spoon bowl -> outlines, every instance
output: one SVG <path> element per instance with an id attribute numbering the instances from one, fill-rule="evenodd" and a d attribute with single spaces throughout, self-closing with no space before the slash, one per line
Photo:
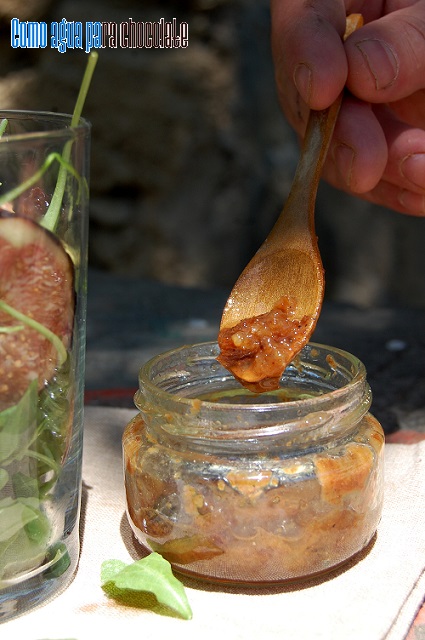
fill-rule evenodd
<path id="1" fill-rule="evenodd" d="M 307 315 L 315 315 L 320 309 L 324 292 L 324 272 L 315 232 L 314 217 L 316 195 L 322 169 L 339 110 L 342 96 L 341 95 L 329 109 L 322 111 L 311 111 L 300 158 L 288 198 L 284 207 L 269 235 L 240 275 L 232 290 L 225 306 L 221 321 L 220 329 L 232 327 L 244 319 L 254 317 L 272 310 L 276 303 L 284 296 L 297 303 L 292 311 L 297 319 Z"/>

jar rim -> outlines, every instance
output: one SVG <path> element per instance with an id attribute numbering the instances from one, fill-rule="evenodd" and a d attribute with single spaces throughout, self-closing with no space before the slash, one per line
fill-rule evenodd
<path id="1" fill-rule="evenodd" d="M 211 341 L 190 345 L 185 345 L 157 354 L 142 365 L 139 370 L 139 392 L 151 393 L 164 399 L 178 399 L 179 403 L 191 405 L 196 397 L 177 394 L 158 386 L 158 382 L 164 382 L 165 378 L 161 377 L 155 380 L 151 379 L 154 368 L 162 363 L 173 354 L 181 355 L 186 351 L 190 353 L 196 350 L 204 349 L 215 360 L 219 353 L 219 348 L 216 341 Z M 351 364 L 350 378 L 344 386 L 330 390 L 320 396 L 334 397 L 364 381 L 366 376 L 366 368 L 362 361 L 352 354 L 340 348 L 313 342 L 309 342 L 307 346 L 297 355 L 287 369 L 292 365 L 298 367 L 297 363 L 307 349 L 311 352 L 315 350 L 327 352 L 328 362 L 331 369 L 337 367 L 336 357 L 341 358 Z M 275 407 L 282 407 L 283 402 L 266 402 L 262 401 L 257 403 L 251 402 L 245 405 L 237 404 L 238 410 L 263 411 Z M 285 400 L 285 407 L 318 402 L 316 397 L 291 400 Z M 216 364 L 217 370 L 221 370 L 224 376 L 234 381 L 234 376 L 217 362 Z M 208 407 L 215 407 L 217 402 L 200 399 L 201 404 Z M 223 409 L 234 407 L 235 403 L 222 401 L 219 406 Z M 265 398 L 268 392 L 260 394 L 252 394 Z M 135 398 L 136 405 L 140 408 L 137 402 L 137 392 Z M 285 380 L 285 371 L 281 379 Z"/>
<path id="2" fill-rule="evenodd" d="M 296 434 L 303 434 L 304 442 L 328 439 L 352 430 L 367 412 L 371 404 L 371 391 L 366 379 L 366 369 L 358 358 L 343 350 L 316 343 L 309 343 L 286 369 L 281 379 L 282 391 L 293 389 L 300 399 L 288 400 L 282 396 L 279 402 L 263 402 L 271 392 L 261 393 L 261 402 L 238 403 L 222 401 L 223 389 L 228 389 L 233 396 L 235 389 L 246 391 L 216 359 L 220 349 L 215 341 L 180 347 L 157 355 L 142 366 L 139 373 L 139 389 L 134 398 L 136 406 L 142 411 L 145 421 L 162 432 L 202 443 L 219 442 L 235 443 L 243 440 L 248 444 L 278 438 L 290 439 Z M 221 395 L 219 401 L 204 400 L 202 396 L 210 397 L 206 390 Z M 300 389 L 304 390 L 306 397 L 302 397 Z M 196 392 L 203 389 L 203 395 Z"/>

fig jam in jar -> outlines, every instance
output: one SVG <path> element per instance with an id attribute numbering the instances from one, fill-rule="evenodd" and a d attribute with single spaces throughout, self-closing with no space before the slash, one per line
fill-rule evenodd
<path id="1" fill-rule="evenodd" d="M 136 537 L 147 550 L 158 552 L 169 561 L 177 572 L 217 582 L 267 584 L 303 578 L 325 572 L 351 558 L 366 546 L 374 535 L 381 516 L 383 497 L 383 432 L 379 423 L 369 412 L 371 394 L 364 365 L 354 356 L 338 349 L 313 343 L 306 346 L 285 370 L 279 390 L 256 394 L 242 387 L 216 360 L 219 350 L 216 343 L 205 343 L 174 350 L 155 357 L 140 369 L 140 388 L 134 400 L 141 412 L 127 425 L 123 438 L 124 469 L 128 518 Z"/>

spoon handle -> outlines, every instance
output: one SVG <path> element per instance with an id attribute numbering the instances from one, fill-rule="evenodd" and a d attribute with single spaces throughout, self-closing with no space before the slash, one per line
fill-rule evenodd
<path id="1" fill-rule="evenodd" d="M 301 153 L 291 190 L 292 197 L 300 197 L 304 205 L 303 208 L 308 214 L 310 221 L 314 215 L 315 204 L 317 191 L 321 176 L 324 163 L 326 159 L 330 143 L 342 101 L 342 92 L 335 102 L 327 109 L 319 111 L 311 110 L 304 139 Z"/>
<path id="2" fill-rule="evenodd" d="M 314 219 L 316 195 L 323 167 L 338 115 L 342 100 L 342 93 L 328 109 L 317 111 L 311 109 L 299 160 L 290 192 L 283 210 L 270 234 L 269 239 L 273 241 L 274 236 L 278 242 L 281 234 L 285 233 L 285 241 L 290 243 L 292 235 L 294 241 L 301 236 L 314 235 Z"/>
<path id="3" fill-rule="evenodd" d="M 285 242 L 296 245 L 301 238 L 306 242 L 309 235 L 313 243 L 317 245 L 314 220 L 316 195 L 322 171 L 342 101 L 343 91 L 337 98 L 329 108 L 319 111 L 311 110 L 309 117 L 299 160 L 290 192 L 285 206 L 275 224 L 265 243 L 267 252 L 273 249 L 274 243 L 280 243 L 283 232 L 285 235 Z M 356 30 L 363 25 L 363 16 L 359 14 L 350 14 L 346 20 L 346 29 L 343 37 L 344 41 Z"/>

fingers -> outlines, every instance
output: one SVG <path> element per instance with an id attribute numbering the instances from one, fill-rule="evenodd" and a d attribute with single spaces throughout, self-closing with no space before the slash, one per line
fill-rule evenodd
<path id="1" fill-rule="evenodd" d="M 364 199 L 406 214 L 421 216 L 425 215 L 425 132 L 420 128 L 411 127 L 399 120 L 389 108 L 381 105 L 370 108 L 360 101 L 351 99 L 344 101 L 329 152 L 323 176 L 334 186 L 354 195 L 360 195 Z"/>
<path id="2" fill-rule="evenodd" d="M 345 44 L 349 68 L 346 87 L 360 100 L 347 105 L 341 114 L 334 141 L 333 161 L 329 169 L 329 180 L 336 186 L 377 204 L 408 214 L 421 216 L 425 215 L 425 113 L 425 1 L 393 0 L 385 5 L 389 14 L 382 17 L 376 16 L 360 30 L 352 34 Z M 351 166 L 347 160 L 348 154 L 340 153 L 343 143 L 352 146 Z M 383 145 L 387 148 L 386 161 L 383 167 L 384 158 Z M 372 110 L 365 111 L 366 103 L 372 103 Z"/>
<path id="3" fill-rule="evenodd" d="M 307 3 L 296 0 L 271 0 L 272 23 L 272 49 L 275 65 L 278 94 L 285 113 L 292 125 L 300 132 L 304 121 L 303 102 L 316 110 L 328 107 L 337 97 L 343 88 L 347 77 L 347 63 L 341 38 L 345 28 L 345 9 L 343 0 L 311 0 Z"/>
<path id="4" fill-rule="evenodd" d="M 345 47 L 349 68 L 347 80 L 347 86 L 354 95 L 366 101 L 374 103 L 385 103 L 400 100 L 425 87 L 425 0 L 420 0 L 415 3 L 390 13 L 365 25 L 359 30 L 353 33 L 345 43 Z"/>
<path id="5" fill-rule="evenodd" d="M 328 161 L 322 175 L 335 186 L 350 192 L 359 194 L 368 192 L 377 185 L 382 176 L 388 161 L 388 151 L 387 142 L 382 127 L 370 106 L 350 97 L 344 97 L 340 112 L 328 154 Z"/>
<path id="6" fill-rule="evenodd" d="M 411 192 L 407 190 L 403 190 L 392 184 L 382 180 L 378 184 L 374 189 L 369 192 L 361 195 L 363 199 L 378 205 L 406 214 L 420 217 L 425 215 L 425 196 L 417 193 Z"/>
<path id="7" fill-rule="evenodd" d="M 425 129 L 425 88 L 403 99 L 389 103 L 392 110 L 398 117 L 400 119 L 412 126 Z"/>
<path id="8" fill-rule="evenodd" d="M 425 131 L 420 128 L 410 127 L 396 117 L 388 107 L 378 106 L 375 111 L 385 134 L 388 148 L 388 161 L 383 174 L 383 181 L 396 189 L 391 191 L 397 198 L 398 206 L 410 213 L 422 216 L 425 212 Z"/>
<path id="9" fill-rule="evenodd" d="M 359 3 L 354 0 L 271 0 L 272 23 L 272 49 L 275 66 L 277 92 L 282 108 L 289 122 L 299 134 L 303 136 L 310 108 L 323 110 L 332 103 L 346 85 L 352 95 L 344 99 L 324 169 L 324 177 L 336 187 L 380 205 L 413 215 L 425 215 L 425 30 L 425 0 L 389 0 L 385 3 L 375 2 L 364 3 L 363 12 L 366 24 L 342 43 L 346 12 L 359 10 Z"/>

